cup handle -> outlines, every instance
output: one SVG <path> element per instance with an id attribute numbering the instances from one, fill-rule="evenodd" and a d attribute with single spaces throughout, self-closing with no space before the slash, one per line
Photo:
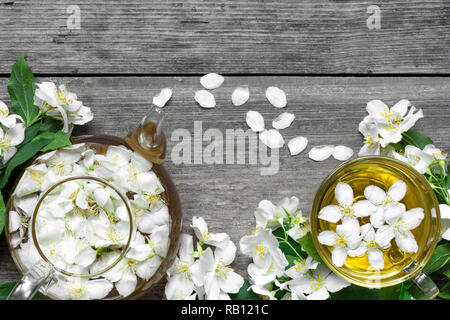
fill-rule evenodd
<path id="1" fill-rule="evenodd" d="M 49 284 L 53 278 L 55 270 L 49 263 L 43 261 L 36 264 L 26 272 L 20 281 L 16 285 L 8 295 L 7 300 L 31 300 L 40 288 Z"/>
<path id="2" fill-rule="evenodd" d="M 419 300 L 430 300 L 434 298 L 439 294 L 439 290 L 437 286 L 430 277 L 422 272 L 420 272 L 416 277 L 412 279 L 412 285 L 408 290 L 414 299 Z"/>

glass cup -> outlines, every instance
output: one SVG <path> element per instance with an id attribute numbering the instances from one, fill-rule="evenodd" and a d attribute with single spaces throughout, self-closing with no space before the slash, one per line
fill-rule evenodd
<path id="1" fill-rule="evenodd" d="M 344 163 L 328 176 L 319 187 L 314 200 L 310 218 L 312 238 L 315 246 L 321 258 L 328 267 L 339 276 L 348 281 L 357 285 L 370 288 L 379 288 L 391 286 L 401 283 L 409 279 L 413 279 L 413 288 L 409 291 L 419 292 L 428 299 L 433 298 L 440 292 L 432 280 L 421 271 L 429 260 L 440 236 L 440 215 L 438 202 L 434 192 L 424 176 L 407 164 L 391 158 L 376 156 L 369 156 L 360 158 Z M 399 179 L 405 182 L 407 186 L 407 193 L 402 201 L 408 210 L 419 206 L 424 209 L 425 216 L 420 225 L 412 231 L 418 244 L 419 250 L 413 254 L 407 254 L 402 251 L 394 244 L 389 248 L 384 250 L 385 267 L 378 271 L 368 266 L 366 253 L 361 257 L 348 257 L 343 267 L 337 267 L 332 263 L 331 252 L 332 248 L 319 243 L 317 237 L 320 232 L 327 230 L 335 230 L 336 225 L 318 218 L 320 210 L 327 205 L 337 204 L 334 193 L 337 183 L 342 182 L 349 184 L 353 189 L 355 201 L 364 199 L 364 189 L 370 185 L 376 185 L 387 191 L 390 185 Z M 370 222 L 368 217 L 359 219 L 361 225 Z"/>
<path id="2" fill-rule="evenodd" d="M 36 205 L 29 225 L 32 239 L 29 239 L 33 244 L 40 257 L 40 261 L 28 269 L 20 260 L 17 256 L 13 255 L 16 264 L 24 274 L 22 278 L 16 285 L 7 297 L 8 300 L 31 300 L 40 288 L 44 288 L 53 281 L 57 281 L 57 277 L 82 278 L 86 279 L 93 278 L 100 276 L 118 264 L 125 256 L 129 249 L 134 236 L 134 219 L 127 197 L 122 194 L 117 188 L 103 179 L 91 176 L 78 176 L 64 179 L 56 183 L 43 193 Z M 40 218 L 41 207 L 46 197 L 51 196 L 55 189 L 60 188 L 63 184 L 77 180 L 87 180 L 94 183 L 103 185 L 104 187 L 109 188 L 117 194 L 125 206 L 129 220 L 129 231 L 126 243 L 117 259 L 103 269 L 94 273 L 77 273 L 65 270 L 54 263 L 44 252 L 40 244 L 39 232 L 37 232 L 36 225 Z"/>

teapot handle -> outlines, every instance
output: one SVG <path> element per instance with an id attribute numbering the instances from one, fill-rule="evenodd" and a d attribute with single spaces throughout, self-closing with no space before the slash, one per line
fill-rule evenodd
<path id="1" fill-rule="evenodd" d="M 53 278 L 55 270 L 52 265 L 46 262 L 42 261 L 33 266 L 26 272 L 22 278 L 15 286 L 9 294 L 6 300 L 31 300 L 40 288 L 49 284 Z"/>
<path id="2" fill-rule="evenodd" d="M 425 300 L 430 300 L 434 298 L 440 293 L 438 288 L 431 278 L 421 271 L 417 276 L 412 279 L 413 283 L 412 284 L 408 291 L 409 291 L 413 298 L 418 299 Z"/>

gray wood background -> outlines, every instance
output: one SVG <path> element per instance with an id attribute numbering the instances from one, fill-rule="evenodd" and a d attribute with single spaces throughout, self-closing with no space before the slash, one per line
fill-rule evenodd
<path id="1" fill-rule="evenodd" d="M 163 87 L 173 87 L 173 97 L 164 109 L 167 114 L 164 130 L 168 139 L 168 155 L 165 164 L 177 185 L 184 213 L 184 231 L 191 233 L 189 226 L 193 215 L 204 216 L 212 232 L 228 232 L 236 244 L 242 236 L 250 233 L 254 226 L 253 212 L 260 200 L 267 199 L 277 202 L 283 197 L 294 195 L 300 198 L 302 211 L 309 213 L 315 191 L 326 175 L 341 163 L 333 159 L 318 163 L 308 159 L 307 153 L 312 146 L 322 144 L 345 144 L 357 152 L 361 146 L 362 138 L 358 131 L 358 124 L 366 114 L 365 106 L 370 99 L 380 99 L 391 105 L 405 97 L 424 110 L 425 118 L 419 121 L 416 128 L 431 137 L 438 146 L 450 151 L 450 62 L 449 1 L 326 1 L 322 0 L 262 1 L 79 1 L 0 1 L 0 100 L 9 102 L 6 84 L 13 63 L 23 51 L 39 80 L 50 80 L 66 84 L 95 114 L 94 120 L 86 126 L 77 128 L 75 134 L 97 133 L 125 136 L 147 112 L 153 96 Z M 271 120 L 284 111 L 293 112 L 297 117 L 292 126 L 282 132 L 286 141 L 299 134 L 309 138 L 309 147 L 299 156 L 290 156 L 286 146 L 280 150 L 280 168 L 278 174 L 271 176 L 260 176 L 261 165 L 222 164 L 218 165 L 175 165 L 171 160 L 171 150 L 178 141 L 170 141 L 174 129 L 185 128 L 193 134 L 193 121 L 202 121 L 204 131 L 210 128 L 247 130 L 245 115 L 248 110 L 258 110 L 266 118 L 266 126 L 271 126 Z M 194 101 L 194 92 L 200 88 L 199 76 L 209 72 L 218 72 L 226 75 L 224 84 L 213 92 L 217 102 L 216 109 L 202 109 Z M 2 238 L 0 242 L 0 283 L 17 280 L 19 276 Z M 265 88 L 273 85 L 278 86 L 287 92 L 288 106 L 283 110 L 275 109 L 264 97 Z M 249 85 L 251 98 L 244 106 L 236 107 L 231 104 L 231 93 L 237 85 Z M 381 10 L 381 30 L 369 30 L 366 25 L 368 5 L 377 4 Z M 81 8 L 81 29 L 67 30 L 67 7 L 75 3 Z M 246 276 L 247 258 L 239 254 L 233 266 L 241 275 Z M 165 283 L 161 283 L 146 299 L 161 299 Z"/>

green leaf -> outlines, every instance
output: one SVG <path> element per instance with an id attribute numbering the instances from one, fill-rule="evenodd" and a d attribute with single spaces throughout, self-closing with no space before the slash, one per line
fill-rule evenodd
<path id="1" fill-rule="evenodd" d="M 244 280 L 244 284 L 243 285 L 240 289 L 238 293 L 229 295 L 232 301 L 233 300 L 259 300 L 259 296 L 250 289 L 249 291 L 249 289 L 251 285 L 250 284 L 248 280 Z"/>
<path id="2" fill-rule="evenodd" d="M 303 251 L 302 252 L 302 248 L 298 242 L 297 242 L 289 236 L 284 232 L 283 228 L 278 228 L 272 232 L 275 237 L 280 238 L 287 238 L 287 243 L 284 242 L 278 239 L 280 250 L 286 255 L 290 255 L 290 256 L 306 258 L 307 254 Z"/>
<path id="3" fill-rule="evenodd" d="M 6 300 L 7 297 L 16 284 L 15 282 L 8 282 L 10 283 L 1 284 L 0 287 L 0 300 Z"/>
<path id="4" fill-rule="evenodd" d="M 402 284 L 400 288 L 399 300 L 411 300 L 412 297 L 408 290 L 408 286 L 404 284 Z"/>
<path id="5" fill-rule="evenodd" d="M 48 138 L 52 137 L 54 139 L 50 143 L 41 149 L 42 152 L 44 152 L 58 149 L 63 147 L 72 145 L 70 139 L 70 135 L 61 131 L 59 131 L 55 133 L 50 133 L 47 135 L 42 134 L 43 138 Z"/>
<path id="6" fill-rule="evenodd" d="M 447 174 L 446 181 L 446 187 L 449 191 L 450 189 L 450 174 Z M 450 161 L 447 169 L 447 173 L 450 172 Z"/>
<path id="7" fill-rule="evenodd" d="M 45 146 L 51 142 L 51 139 L 45 138 L 40 138 L 37 136 L 32 141 L 20 148 L 17 152 L 11 159 L 8 163 L 5 170 L 2 175 L 0 179 L 0 189 L 4 187 L 7 183 L 12 172 L 15 168 L 24 163 L 30 159 L 34 156 Z"/>
<path id="8" fill-rule="evenodd" d="M 297 241 L 301 246 L 307 253 L 310 256 L 316 261 L 324 265 L 325 265 L 323 261 L 317 251 L 314 245 L 311 234 L 309 231 L 305 236 L 297 240 Z"/>
<path id="9" fill-rule="evenodd" d="M 441 274 L 445 275 L 448 278 L 450 278 L 450 262 L 449 262 L 441 268 L 438 272 Z"/>
<path id="10" fill-rule="evenodd" d="M 399 143 L 390 143 L 390 146 L 394 148 L 397 152 L 403 153 L 405 149 L 405 145 L 406 146 L 401 140 Z"/>
<path id="11" fill-rule="evenodd" d="M 376 289 L 371 289 L 359 286 L 353 284 L 343 289 L 338 292 L 332 294 L 333 299 L 340 300 L 380 300 L 380 290 Z"/>
<path id="12" fill-rule="evenodd" d="M 421 149 L 423 149 L 426 145 L 430 144 L 434 144 L 434 142 L 429 137 L 422 134 L 421 133 L 414 130 L 409 130 L 409 131 L 402 133 L 403 138 L 402 141 L 403 142 L 407 145 L 409 144 L 417 147 Z"/>
<path id="13" fill-rule="evenodd" d="M 63 124 L 61 121 L 46 119 L 41 124 L 40 132 L 51 132 L 55 133 L 58 131 L 62 130 L 63 126 Z"/>
<path id="14" fill-rule="evenodd" d="M 440 290 L 439 294 L 437 295 L 441 298 L 446 299 L 450 299 L 450 282 L 447 282 Z"/>
<path id="15" fill-rule="evenodd" d="M 24 141 L 20 144 L 23 145 L 24 145 L 31 141 L 40 131 L 41 127 L 41 123 L 37 123 L 37 124 L 31 126 L 25 129 L 25 136 Z"/>
<path id="16" fill-rule="evenodd" d="M 13 110 L 24 119 L 26 127 L 30 126 L 34 120 L 36 120 L 40 112 L 39 108 L 34 105 L 34 96 L 36 80 L 25 60 L 23 53 L 13 66 L 10 78 L 8 82 L 8 90 L 10 95 L 11 105 Z"/>
<path id="17" fill-rule="evenodd" d="M 440 269 L 450 261 L 450 242 L 448 242 L 437 246 L 432 255 L 429 261 L 425 267 L 424 266 L 423 272 L 428 275 Z"/>
<path id="18" fill-rule="evenodd" d="M 6 210 L 6 209 L 2 194 L 1 195 L 1 191 L 0 194 L 0 236 L 3 232 L 5 224 Z"/>
<path id="19" fill-rule="evenodd" d="M 392 286 L 388 287 L 382 288 L 379 290 L 381 300 L 399 300 L 400 295 L 401 291 L 401 284 Z"/>
<path id="20" fill-rule="evenodd" d="M 10 282 L 8 283 L 7 283 L 0 285 L 0 300 L 5 300 L 16 284 L 15 282 Z M 33 300 L 49 300 L 48 298 L 39 292 L 33 297 L 32 301 Z"/>

